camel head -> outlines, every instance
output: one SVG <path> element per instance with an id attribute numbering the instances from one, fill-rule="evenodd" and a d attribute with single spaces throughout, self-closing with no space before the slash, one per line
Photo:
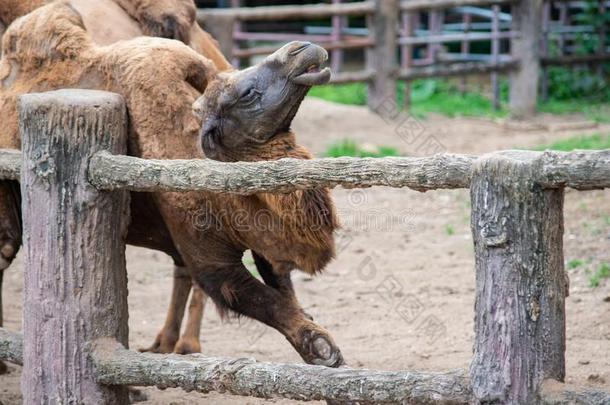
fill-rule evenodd
<path id="1" fill-rule="evenodd" d="M 312 86 L 324 84 L 329 81 L 331 73 L 329 68 L 320 68 L 328 59 L 328 53 L 322 48 L 307 42 L 290 42 L 255 66 L 244 70 L 220 73 L 217 78 L 210 83 L 203 94 L 193 105 L 194 113 L 202 119 L 201 142 L 206 157 L 218 160 L 237 160 L 235 151 L 243 153 L 266 144 L 277 136 L 289 132 L 291 123 L 304 97 Z"/>

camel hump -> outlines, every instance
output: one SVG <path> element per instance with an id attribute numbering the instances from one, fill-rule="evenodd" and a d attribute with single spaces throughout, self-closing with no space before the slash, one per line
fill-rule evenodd
<path id="1" fill-rule="evenodd" d="M 17 19 L 9 26 L 2 38 L 2 52 L 3 56 L 24 65 L 33 63 L 38 68 L 42 65 L 68 59 L 75 59 L 85 49 L 91 47 L 91 42 L 85 28 L 80 14 L 67 2 L 55 2 L 37 9 L 28 14 Z"/>

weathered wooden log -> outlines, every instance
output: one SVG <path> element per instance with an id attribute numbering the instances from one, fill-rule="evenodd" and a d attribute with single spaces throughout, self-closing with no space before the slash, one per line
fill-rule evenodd
<path id="1" fill-rule="evenodd" d="M 4 149 L 0 149 L 0 180 L 20 180 L 21 161 L 22 157 L 21 151 L 17 150 Z"/>
<path id="2" fill-rule="evenodd" d="M 286 192 L 298 189 L 343 186 L 348 188 L 377 186 L 406 187 L 421 191 L 437 189 L 469 188 L 472 166 L 477 157 L 466 155 L 442 154 L 429 157 L 413 158 L 332 158 L 308 160 L 282 159 L 276 161 L 227 163 L 210 160 L 146 160 L 125 156 L 114 156 L 104 151 L 93 156 L 90 165 L 90 182 L 101 189 L 125 188 L 132 191 L 200 191 L 223 192 L 246 195 L 261 192 Z M 580 189 L 610 188 L 610 151 L 577 151 L 573 152 L 516 152 L 530 154 L 537 167 L 534 179 L 546 188 L 568 187 Z M 515 151 L 496 152 L 509 155 Z"/>
<path id="3" fill-rule="evenodd" d="M 258 192 L 286 192 L 298 189 L 321 187 L 334 187 L 338 185 L 364 187 L 379 185 L 398 187 L 408 187 L 422 191 L 440 188 L 467 188 L 470 183 L 470 170 L 475 156 L 445 154 L 423 158 L 397 158 L 363 159 L 347 158 L 307 160 L 283 159 L 275 161 L 227 163 L 210 160 L 146 160 L 125 156 L 115 156 L 102 152 L 94 156 L 90 164 L 90 181 L 97 187 L 103 189 L 125 188 L 134 191 L 185 191 L 192 190 L 233 193 L 246 195 Z"/>
<path id="4" fill-rule="evenodd" d="M 25 95 L 20 98 L 19 113 L 24 161 L 21 178 L 23 200 L 24 244 L 26 266 L 24 288 L 24 365 L 22 383 L 23 398 L 26 404 L 60 403 L 109 404 L 125 404 L 128 400 L 126 387 L 102 386 L 96 382 L 88 345 L 93 339 L 111 337 L 126 345 L 128 337 L 127 315 L 127 299 L 124 238 L 128 219 L 128 193 L 98 191 L 87 182 L 87 174 L 90 155 L 101 150 L 126 153 L 127 131 L 126 107 L 121 96 L 106 92 L 78 90 L 61 90 L 47 93 Z"/>
<path id="5" fill-rule="evenodd" d="M 572 385 L 564 384 L 554 380 L 545 380 L 542 385 L 539 394 L 540 400 L 539 405 L 572 405 L 576 404 L 589 405 L 606 405 L 610 404 L 610 392 L 605 391 L 592 387 L 580 387 Z"/>
<path id="6" fill-rule="evenodd" d="M 528 117 L 534 115 L 536 111 L 540 64 L 540 42 L 542 26 L 542 0 L 530 0 L 526 1 L 519 1 L 512 7 L 513 25 L 512 30 L 521 34 L 511 39 L 511 52 L 514 59 L 519 60 L 518 68 L 510 73 L 510 91 L 509 102 L 511 113 L 516 118 Z"/>
<path id="7" fill-rule="evenodd" d="M 4 360 L 14 364 L 21 365 L 23 364 L 23 339 L 20 333 L 10 331 L 0 327 L 0 360 Z"/>
<path id="8" fill-rule="evenodd" d="M 248 7 L 221 9 L 199 9 L 197 12 L 197 20 L 204 22 L 207 16 L 229 16 L 242 21 L 266 21 L 312 19 L 316 19 L 325 18 L 333 16 L 359 16 L 372 13 L 374 9 L 373 1 L 361 1 L 363 2 L 338 4 L 313 4 L 297 6 L 274 6 Z"/>
<path id="9" fill-rule="evenodd" d="M 397 103 L 396 77 L 399 69 L 397 58 L 397 43 L 399 15 L 399 0 L 374 0 L 375 12 L 367 21 L 367 25 L 373 36 L 374 46 L 368 50 L 366 59 L 367 69 L 376 72 L 372 79 L 368 84 L 368 93 L 367 100 L 370 110 L 377 111 L 385 103 Z"/>
<path id="10" fill-rule="evenodd" d="M 206 393 L 212 391 L 264 398 L 286 398 L 298 400 L 315 400 L 362 401 L 368 403 L 411 403 L 466 404 L 471 396 L 466 372 L 460 370 L 446 373 L 360 370 L 343 368 L 337 369 L 301 364 L 289 364 L 258 362 L 252 359 L 244 358 L 239 359 L 206 357 L 198 355 L 158 355 L 128 351 L 112 340 L 106 339 L 97 343 L 93 357 L 99 382 L 106 384 L 120 384 L 136 386 L 181 387 L 186 390 Z"/>
<path id="11" fill-rule="evenodd" d="M 90 182 L 101 189 L 113 189 L 124 188 L 134 191 L 185 191 L 192 190 L 233 193 L 246 195 L 258 192 L 285 192 L 296 189 L 343 186 L 348 188 L 373 186 L 408 187 L 421 191 L 445 188 L 467 188 L 470 184 L 470 171 L 476 156 L 447 154 L 418 158 L 395 158 L 367 159 L 349 158 L 304 160 L 283 159 L 279 161 L 226 163 L 209 160 L 146 160 L 125 156 L 114 156 L 104 151 L 94 155 L 91 161 Z M 610 188 L 610 151 L 544 152 L 530 152 L 538 168 L 534 180 L 546 188 L 570 187 L 581 190 Z M 12 179 L 20 170 L 20 151 L 0 151 L 0 173 L 10 173 L 3 179 Z M 499 151 L 499 155 L 515 153 L 510 151 Z M 9 155 L 9 160 L 3 160 L 2 155 Z"/>
<path id="12" fill-rule="evenodd" d="M 536 403 L 537 389 L 544 379 L 551 378 L 562 381 L 565 375 L 565 300 L 567 286 L 563 255 L 563 189 L 545 189 L 535 182 L 536 175 L 535 152 L 514 152 L 510 154 L 495 154 L 482 157 L 475 163 L 471 188 L 472 213 L 471 221 L 475 251 L 476 273 L 475 335 L 474 354 L 470 369 L 475 402 L 489 404 L 525 404 Z"/>

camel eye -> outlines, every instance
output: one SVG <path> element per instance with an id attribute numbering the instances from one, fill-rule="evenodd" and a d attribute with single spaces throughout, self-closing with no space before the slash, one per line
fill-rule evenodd
<path id="1" fill-rule="evenodd" d="M 251 88 L 243 94 L 240 99 L 241 102 L 248 103 L 252 102 L 255 100 L 260 96 L 260 92 L 256 89 L 255 88 Z"/>

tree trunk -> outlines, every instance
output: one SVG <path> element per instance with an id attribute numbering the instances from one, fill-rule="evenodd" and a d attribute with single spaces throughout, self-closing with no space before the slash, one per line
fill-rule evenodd
<path id="1" fill-rule="evenodd" d="M 99 150 L 108 150 L 112 153 L 126 153 L 126 111 L 123 99 L 119 95 L 99 91 L 61 90 L 42 94 L 29 94 L 21 97 L 19 114 L 24 156 L 21 181 L 23 194 L 24 243 L 26 266 L 24 292 L 24 366 L 22 378 L 24 404 L 62 403 L 107 404 L 122 404 L 128 401 L 126 388 L 98 385 L 95 380 L 89 345 L 93 339 L 111 337 L 126 346 L 128 342 L 126 273 L 124 255 L 128 205 L 128 195 L 125 191 L 99 192 L 87 182 L 89 157 Z"/>
<path id="2" fill-rule="evenodd" d="M 563 261 L 562 241 L 563 231 L 563 189 L 545 189 L 533 181 L 538 167 L 532 164 L 535 154 L 524 152 L 514 152 L 501 155 L 496 154 L 481 158 L 474 166 L 471 188 L 473 238 L 475 243 L 476 271 L 475 342 L 470 374 L 477 403 L 527 404 L 536 402 L 536 392 L 540 383 L 547 377 L 562 381 L 565 374 L 565 298 L 567 290 Z"/>

